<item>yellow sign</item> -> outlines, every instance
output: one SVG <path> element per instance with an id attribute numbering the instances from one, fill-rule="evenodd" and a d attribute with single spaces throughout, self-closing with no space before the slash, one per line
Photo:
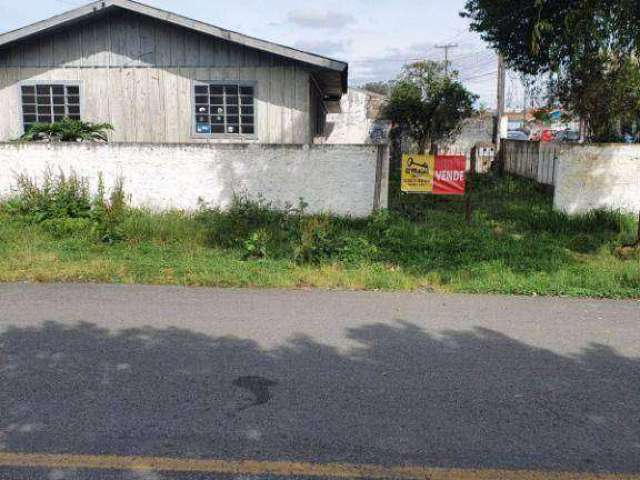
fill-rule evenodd
<path id="1" fill-rule="evenodd" d="M 432 155 L 409 155 L 405 154 L 402 159 L 401 190 L 407 193 L 431 193 L 433 190 L 433 185 L 435 165 L 435 157 Z"/>

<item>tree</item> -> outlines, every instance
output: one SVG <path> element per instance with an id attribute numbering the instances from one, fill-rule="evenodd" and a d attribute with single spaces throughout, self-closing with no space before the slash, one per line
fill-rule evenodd
<path id="1" fill-rule="evenodd" d="M 640 27 L 640 3 L 636 0 L 467 0 L 463 16 L 471 19 L 471 29 L 480 33 L 482 37 L 503 55 L 509 67 L 530 75 L 548 74 L 551 79 L 549 85 L 550 103 L 559 103 L 582 119 L 595 139 L 609 140 L 619 135 L 624 124 L 636 121 L 640 110 L 640 65 L 639 61 Z"/>
<path id="2" fill-rule="evenodd" d="M 478 98 L 468 91 L 457 79 L 457 73 L 446 75 L 444 63 L 429 61 L 424 61 L 405 66 L 402 73 L 394 84 L 384 109 L 384 115 L 395 124 L 400 131 L 410 136 L 418 145 L 419 150 L 422 154 L 430 147 L 457 128 L 462 120 L 472 115 L 474 102 Z"/>
<path id="3" fill-rule="evenodd" d="M 393 87 L 393 81 L 380 81 L 378 82 L 370 82 L 363 85 L 359 88 L 375 93 L 383 95 L 388 95 Z"/>

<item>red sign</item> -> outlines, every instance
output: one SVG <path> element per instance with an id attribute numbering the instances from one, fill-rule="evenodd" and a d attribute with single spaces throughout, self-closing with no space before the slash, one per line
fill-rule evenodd
<path id="1" fill-rule="evenodd" d="M 465 195 L 465 189 L 466 158 L 464 156 L 438 155 L 435 159 L 435 165 L 433 183 L 433 194 L 446 195 Z"/>

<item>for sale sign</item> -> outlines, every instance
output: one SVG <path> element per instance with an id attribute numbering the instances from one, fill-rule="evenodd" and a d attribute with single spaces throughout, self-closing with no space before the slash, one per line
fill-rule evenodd
<path id="1" fill-rule="evenodd" d="M 465 180 L 466 160 L 464 156 L 437 155 L 404 155 L 402 161 L 401 191 L 408 193 L 427 193 L 439 195 L 465 195 Z"/>
<path id="2" fill-rule="evenodd" d="M 465 189 L 466 158 L 463 156 L 449 156 L 444 155 L 440 156 L 436 156 L 434 177 L 433 194 L 446 195 L 465 195 Z"/>
<path id="3" fill-rule="evenodd" d="M 403 155 L 402 162 L 402 183 L 401 188 L 403 192 L 412 193 L 431 193 L 433 188 L 435 165 L 435 157 L 432 155 Z"/>

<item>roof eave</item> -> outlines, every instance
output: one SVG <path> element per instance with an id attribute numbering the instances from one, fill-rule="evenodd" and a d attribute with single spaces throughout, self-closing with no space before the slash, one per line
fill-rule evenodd
<path id="1" fill-rule="evenodd" d="M 4 46 L 47 31 L 59 27 L 108 8 L 114 5 L 113 0 L 101 0 L 79 7 L 73 10 L 62 13 L 49 18 L 6 33 L 0 34 L 0 47 Z"/>

